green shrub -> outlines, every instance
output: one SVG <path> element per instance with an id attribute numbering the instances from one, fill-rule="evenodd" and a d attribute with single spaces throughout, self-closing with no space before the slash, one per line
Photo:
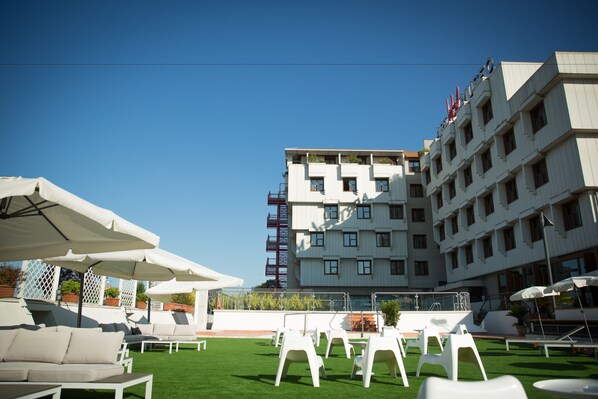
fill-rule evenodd
<path id="1" fill-rule="evenodd" d="M 377 160 L 381 164 L 392 164 L 394 163 L 392 159 L 388 157 L 383 157 Z"/>
<path id="2" fill-rule="evenodd" d="M 118 288 L 112 287 L 106 289 L 104 294 L 106 298 L 118 298 L 120 293 Z"/>
<path id="3" fill-rule="evenodd" d="M 195 303 L 195 296 L 194 292 L 190 292 L 192 293 L 183 293 L 175 294 L 171 295 L 171 301 L 174 303 L 186 305 L 192 305 L 192 307 Z"/>
<path id="4" fill-rule="evenodd" d="M 324 163 L 324 158 L 314 154 L 310 154 L 307 159 L 308 161 L 308 163 Z"/>
<path id="5" fill-rule="evenodd" d="M 79 294 L 80 288 L 80 284 L 78 281 L 72 280 L 68 280 L 64 282 L 63 282 L 61 286 L 61 290 L 63 294 L 69 293 L 78 294 Z"/>
<path id="6" fill-rule="evenodd" d="M 145 293 L 141 292 L 138 292 L 136 295 L 136 301 L 141 302 L 146 302 L 148 301 L 148 297 Z"/>
<path id="7" fill-rule="evenodd" d="M 518 320 L 512 325 L 514 326 L 518 325 L 523 327 L 525 324 L 525 320 L 528 314 L 529 314 L 529 310 L 527 306 L 521 303 L 512 304 L 507 315 L 515 318 Z"/>
<path id="8" fill-rule="evenodd" d="M 389 301 L 382 301 L 380 305 L 381 310 L 384 316 L 384 322 L 386 326 L 396 327 L 400 316 L 400 304 L 398 300 L 391 300 Z"/>
<path id="9" fill-rule="evenodd" d="M 21 268 L 7 264 L 2 264 L 0 267 L 0 285 L 16 286 L 18 281 L 24 281 L 26 274 Z"/>

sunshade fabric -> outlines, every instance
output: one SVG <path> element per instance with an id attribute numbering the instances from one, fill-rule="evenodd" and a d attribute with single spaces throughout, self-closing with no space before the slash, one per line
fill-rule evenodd
<path id="1" fill-rule="evenodd" d="M 42 178 L 0 177 L 0 261 L 9 261 L 34 259 L 65 255 L 70 249 L 75 253 L 88 253 L 153 248 L 160 244 L 158 236 L 129 222 L 110 211 L 92 204 L 78 197 Z"/>
<path id="2" fill-rule="evenodd" d="M 583 275 L 581 276 L 570 277 L 556 283 L 549 287 L 555 291 L 560 292 L 573 290 L 577 288 L 581 288 L 589 286 L 598 286 L 598 276 L 590 275 Z"/>
<path id="3" fill-rule="evenodd" d="M 70 253 L 65 256 L 43 259 L 46 263 L 82 272 L 86 272 L 92 266 L 94 274 L 126 279 L 157 281 L 165 281 L 175 278 L 180 281 L 211 281 L 219 279 L 222 275 L 206 267 L 161 249 L 154 249 L 125 251 L 79 255 Z"/>
<path id="4" fill-rule="evenodd" d="M 510 298 L 511 301 L 518 301 L 532 299 L 540 298 L 548 296 L 554 296 L 559 294 L 551 289 L 544 286 L 533 286 L 521 290 L 511 295 Z"/>
<path id="5" fill-rule="evenodd" d="M 201 290 L 210 290 L 231 287 L 237 287 L 243 285 L 244 281 L 238 278 L 226 275 L 221 275 L 222 277 L 216 281 L 194 282 L 171 280 L 160 284 L 147 290 L 146 293 L 149 297 L 164 303 L 168 303 L 172 302 L 170 295 L 182 293 L 188 293 Z"/>

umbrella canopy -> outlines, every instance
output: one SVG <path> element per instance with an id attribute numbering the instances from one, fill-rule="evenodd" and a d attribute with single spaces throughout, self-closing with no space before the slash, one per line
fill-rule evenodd
<path id="1" fill-rule="evenodd" d="M 160 284 L 147 290 L 146 294 L 151 298 L 159 301 L 165 303 L 171 302 L 171 294 L 188 293 L 201 290 L 210 290 L 231 287 L 237 287 L 243 285 L 243 279 L 225 275 L 221 275 L 221 278 L 215 281 L 196 282 L 178 281 L 174 279 Z"/>
<path id="2" fill-rule="evenodd" d="M 558 292 L 570 291 L 577 288 L 581 288 L 591 286 L 598 286 L 598 276 L 592 275 L 582 275 L 580 276 L 570 277 L 553 284 L 550 288 Z"/>
<path id="3" fill-rule="evenodd" d="M 43 259 L 46 263 L 85 273 L 92 266 L 94 274 L 127 279 L 157 281 L 165 281 L 175 278 L 180 281 L 211 281 L 218 280 L 222 275 L 206 267 L 161 249 L 154 249 L 125 251 L 79 255 L 71 253 L 65 256 Z"/>
<path id="4" fill-rule="evenodd" d="M 125 220 L 108 210 L 96 206 L 64 190 L 43 178 L 0 177 L 0 261 L 11 261 L 43 258 L 66 255 L 69 249 L 76 253 L 88 253 L 153 248 L 159 244 L 159 237 Z"/>
<path id="5" fill-rule="evenodd" d="M 510 298 L 511 301 L 519 301 L 531 299 L 535 299 L 548 296 L 555 296 L 560 294 L 544 286 L 533 286 L 521 290 L 511 295 Z"/>

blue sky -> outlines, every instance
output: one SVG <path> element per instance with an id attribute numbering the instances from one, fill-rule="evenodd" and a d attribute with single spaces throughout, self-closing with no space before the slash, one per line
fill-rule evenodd
<path id="1" fill-rule="evenodd" d="M 545 61 L 553 51 L 598 51 L 596 24 L 598 2 L 590 0 L 552 1 L 460 1 L 456 2 L 348 1 L 248 1 L 104 1 L 0 1 L 0 175 L 44 178 L 161 236 L 161 247 L 226 274 L 244 278 L 248 287 L 265 281 L 267 192 L 277 190 L 284 171 L 284 147 L 400 149 L 419 151 L 424 139 L 432 138 L 445 113 L 445 100 L 459 84 L 463 88 L 490 55 L 496 61 Z"/>

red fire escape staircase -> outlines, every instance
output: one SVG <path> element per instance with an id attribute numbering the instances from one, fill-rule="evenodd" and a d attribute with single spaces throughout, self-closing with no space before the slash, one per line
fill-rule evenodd
<path id="1" fill-rule="evenodd" d="M 288 240 L 289 236 L 287 207 L 286 198 L 286 188 L 284 184 L 281 184 L 278 193 L 268 193 L 268 205 L 276 206 L 276 213 L 269 213 L 267 219 L 267 227 L 276 229 L 276 235 L 273 236 L 269 235 L 266 242 L 266 251 L 276 253 L 274 258 L 268 257 L 266 265 L 265 276 L 275 276 L 275 283 L 277 288 L 287 288 L 287 268 Z"/>

